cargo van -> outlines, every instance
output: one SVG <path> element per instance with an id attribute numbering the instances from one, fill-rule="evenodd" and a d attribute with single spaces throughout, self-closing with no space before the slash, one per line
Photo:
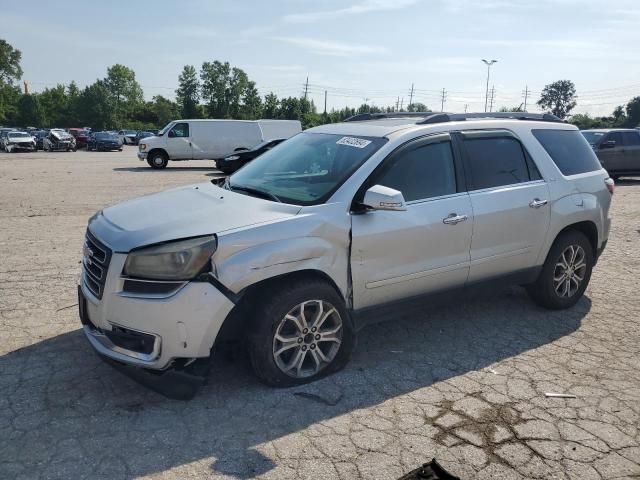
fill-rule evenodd
<path id="1" fill-rule="evenodd" d="M 153 168 L 158 169 L 166 168 L 169 160 L 177 161 L 207 159 L 216 160 L 236 151 L 247 150 L 264 141 L 278 139 L 286 139 L 301 132 L 301 123 L 296 120 L 202 120 L 176 120 L 171 122 L 158 132 L 157 136 L 146 138 L 139 143 L 138 159 L 146 162 Z"/>

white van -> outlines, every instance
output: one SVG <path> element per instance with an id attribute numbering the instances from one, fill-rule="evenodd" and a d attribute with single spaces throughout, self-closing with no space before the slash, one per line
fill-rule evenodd
<path id="1" fill-rule="evenodd" d="M 214 120 L 202 119 L 200 120 L 174 120 L 167 125 L 155 136 L 146 138 L 139 143 L 138 158 L 142 161 L 146 160 L 151 167 L 157 169 L 165 168 L 170 160 L 179 161 L 197 159 L 219 159 L 235 151 L 249 149 L 264 141 L 278 139 L 287 139 L 301 131 L 301 123 L 296 120 Z"/>

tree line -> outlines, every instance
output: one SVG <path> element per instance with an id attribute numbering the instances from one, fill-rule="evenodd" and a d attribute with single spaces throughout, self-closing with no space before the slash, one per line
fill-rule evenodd
<path id="1" fill-rule="evenodd" d="M 175 100 L 157 94 L 150 101 L 144 99 L 143 91 L 132 69 L 119 64 L 108 67 L 105 76 L 82 89 L 74 82 L 49 87 L 38 93 L 23 93 L 18 83 L 23 73 L 20 66 L 21 52 L 0 38 L 0 124 L 24 127 L 69 127 L 86 126 L 96 129 L 140 129 L 160 127 L 177 118 L 282 119 L 300 120 L 304 128 L 341 121 L 358 113 L 395 112 L 396 106 L 380 107 L 363 104 L 356 108 L 347 107 L 319 113 L 314 103 L 303 96 L 279 97 L 272 92 L 264 96 L 260 96 L 255 82 L 250 79 L 245 71 L 226 62 L 215 61 L 203 63 L 198 71 L 195 66 L 185 65 L 178 78 L 178 87 L 175 93 Z M 560 80 L 545 86 L 537 104 L 544 110 L 577 125 L 581 128 L 640 126 L 640 96 L 634 98 L 625 105 L 616 107 L 611 116 L 591 117 L 586 114 L 570 115 L 576 104 L 576 86 L 569 80 Z M 423 103 L 412 103 L 406 107 L 406 111 L 415 112 L 432 111 Z M 502 111 L 519 111 L 522 106 L 510 108 L 502 107 Z"/>

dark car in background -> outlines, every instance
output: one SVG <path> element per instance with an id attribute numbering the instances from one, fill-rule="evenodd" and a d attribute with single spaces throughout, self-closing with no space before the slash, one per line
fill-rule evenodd
<path id="1" fill-rule="evenodd" d="M 108 132 L 98 132 L 90 134 L 87 141 L 87 150 L 89 151 L 93 150 L 98 151 L 106 151 L 117 150 L 122 151 L 123 147 L 122 142 L 117 134 Z"/>
<path id="2" fill-rule="evenodd" d="M 145 130 L 145 131 L 138 131 L 134 139 L 134 141 L 135 145 L 138 145 L 140 141 L 141 140 L 145 138 L 151 137 L 157 135 L 151 131 L 150 131 Z"/>
<path id="3" fill-rule="evenodd" d="M 244 150 L 235 152 L 221 159 L 216 160 L 216 167 L 224 173 L 229 174 L 234 172 L 257 157 L 284 141 L 286 139 L 273 139 L 261 143 L 249 150 Z"/>
<path id="4" fill-rule="evenodd" d="M 89 136 L 89 132 L 82 128 L 69 128 L 68 131 L 75 139 L 77 148 L 86 148 L 87 142 Z"/>
<path id="5" fill-rule="evenodd" d="M 47 136 L 48 132 L 48 130 L 37 130 L 31 133 L 35 139 L 36 143 L 36 150 L 43 150 L 44 146 L 43 145 L 43 141 L 46 136 Z"/>
<path id="6" fill-rule="evenodd" d="M 603 166 L 614 180 L 625 175 L 640 175 L 640 130 L 636 129 L 594 129 L 592 130 L 584 130 L 581 132 L 585 138 L 591 145 L 600 161 Z"/>

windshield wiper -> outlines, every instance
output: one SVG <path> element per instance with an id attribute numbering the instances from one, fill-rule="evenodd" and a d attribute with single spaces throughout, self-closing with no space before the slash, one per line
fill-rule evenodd
<path id="1" fill-rule="evenodd" d="M 257 196 L 275 201 L 279 203 L 283 202 L 275 195 L 267 191 L 252 187 L 232 185 L 230 181 L 227 181 L 228 188 L 233 191 L 238 191 L 248 193 L 252 195 Z"/>

